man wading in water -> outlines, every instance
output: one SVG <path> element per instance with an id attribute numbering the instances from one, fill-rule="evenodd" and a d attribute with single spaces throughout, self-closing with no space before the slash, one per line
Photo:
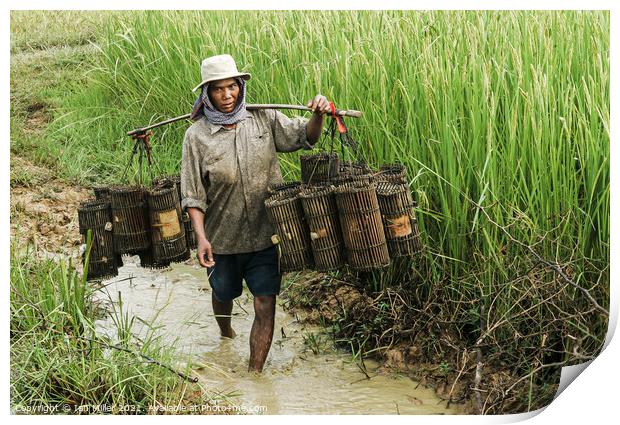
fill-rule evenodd
<path id="1" fill-rule="evenodd" d="M 251 74 L 238 72 L 234 59 L 227 54 L 204 59 L 201 68 L 202 81 L 194 90 L 202 89 L 190 116 L 195 122 L 186 132 L 183 144 L 181 178 L 182 206 L 190 215 L 197 240 L 197 256 L 201 266 L 207 268 L 212 294 L 212 305 L 222 337 L 234 338 L 235 333 L 231 326 L 232 301 L 242 293 L 243 279 L 254 297 L 255 317 L 251 331 L 249 370 L 262 371 L 272 341 L 276 301 L 281 285 L 277 251 L 271 240 L 275 230 L 269 221 L 264 203 L 269 186 L 283 182 L 276 152 L 292 152 L 302 148 L 311 149 L 319 139 L 323 126 L 323 114 L 330 110 L 328 99 L 318 93 L 307 105 L 314 111 L 310 119 L 300 118 L 291 119 L 274 110 L 260 110 L 248 111 L 245 106 L 246 84 Z"/>

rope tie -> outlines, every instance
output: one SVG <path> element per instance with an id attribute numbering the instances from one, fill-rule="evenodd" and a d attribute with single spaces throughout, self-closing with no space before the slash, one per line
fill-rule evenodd
<path id="1" fill-rule="evenodd" d="M 153 159 L 152 148 L 149 139 L 153 134 L 151 130 L 135 133 L 131 136 L 134 141 L 134 144 L 131 155 L 123 173 L 122 181 L 126 181 L 128 171 L 133 162 L 137 153 L 138 156 L 138 183 L 143 184 L 143 163 L 145 156 L 147 161 L 147 170 L 152 182 L 153 178 L 154 180 L 153 168 L 158 167 Z"/>

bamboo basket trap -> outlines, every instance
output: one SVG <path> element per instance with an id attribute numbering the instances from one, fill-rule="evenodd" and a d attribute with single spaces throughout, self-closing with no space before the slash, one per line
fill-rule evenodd
<path id="1" fill-rule="evenodd" d="M 301 189 L 301 182 L 297 181 L 288 181 L 290 182 L 285 182 L 272 185 L 268 186 L 268 195 L 271 196 L 284 192 L 289 196 L 292 195 L 296 195 Z"/>
<path id="2" fill-rule="evenodd" d="M 92 188 L 95 196 L 95 200 L 103 200 L 108 202 L 109 205 L 110 201 L 110 186 L 96 186 Z M 115 260 L 118 268 L 122 267 L 123 265 L 122 255 L 115 252 Z"/>
<path id="3" fill-rule="evenodd" d="M 331 181 L 337 187 L 346 185 L 352 182 L 358 181 L 360 184 L 371 185 L 375 180 L 373 171 L 366 163 L 360 162 L 355 162 L 347 161 L 340 164 L 340 171 L 338 176 Z"/>
<path id="4" fill-rule="evenodd" d="M 280 251 L 280 273 L 304 270 L 314 267 L 308 225 L 305 219 L 302 205 L 298 196 L 299 188 L 290 188 L 278 192 L 268 198 L 265 203 L 269 219 L 276 228 L 276 234 L 272 237 L 274 243 L 278 244 Z"/>
<path id="5" fill-rule="evenodd" d="M 351 184 L 355 184 L 363 186 L 369 186 L 376 182 L 374 175 L 369 173 L 370 174 L 342 174 L 333 180 L 331 183 L 337 187 L 346 186 L 350 186 Z"/>
<path id="6" fill-rule="evenodd" d="M 367 175 L 372 173 L 372 170 L 365 162 L 342 161 L 339 166 L 339 175 L 344 176 Z"/>
<path id="7" fill-rule="evenodd" d="M 335 187 L 330 185 L 323 187 L 306 187 L 299 195 L 310 233 L 311 247 L 314 260 L 314 269 L 318 271 L 328 271 L 336 269 L 344 265 L 345 259 L 344 244 L 338 216 L 338 211 L 334 194 Z"/>
<path id="8" fill-rule="evenodd" d="M 96 199 L 99 200 L 109 200 L 110 191 L 110 187 L 108 186 L 96 186 L 92 188 Z"/>
<path id="9" fill-rule="evenodd" d="M 191 250 L 196 248 L 196 242 L 195 235 L 189 214 L 181 209 L 181 201 L 182 197 L 181 190 L 181 176 L 177 174 L 175 175 L 167 175 L 163 176 L 159 179 L 154 180 L 153 187 L 171 187 L 173 184 L 176 189 L 178 206 L 181 216 L 181 220 L 184 232 L 185 232 L 185 240 L 187 248 L 187 252 L 176 258 L 171 261 L 173 262 L 179 262 L 188 260 L 191 254 Z M 157 260 L 154 257 L 155 265 Z"/>
<path id="10" fill-rule="evenodd" d="M 376 193 L 375 184 L 364 181 L 352 181 L 339 185 L 335 190 L 336 201 L 338 209 L 340 223 L 347 255 L 347 262 L 353 269 L 364 270 L 384 267 L 390 264 L 390 259 Z"/>
<path id="11" fill-rule="evenodd" d="M 337 154 L 331 153 L 319 153 L 317 154 L 300 156 L 301 179 L 304 184 L 318 184 L 327 182 L 339 175 L 339 159 Z"/>
<path id="12" fill-rule="evenodd" d="M 404 165 L 396 163 L 390 164 L 385 164 L 381 166 L 377 175 L 377 181 L 385 181 L 400 184 L 407 184 L 406 168 Z"/>
<path id="13" fill-rule="evenodd" d="M 177 191 L 179 202 L 181 198 L 180 175 L 163 175 L 157 177 L 153 179 L 152 184 L 153 188 L 165 187 L 169 187 L 174 186 Z"/>
<path id="14" fill-rule="evenodd" d="M 165 262 L 159 263 L 155 261 L 152 250 L 151 248 L 143 250 L 137 253 L 140 259 L 140 267 L 150 269 L 162 269 L 168 267 L 170 264 L 170 262 Z"/>
<path id="15" fill-rule="evenodd" d="M 197 248 L 197 242 L 196 237 L 191 219 L 187 211 L 182 211 L 182 220 L 186 238 L 186 244 L 189 250 L 193 250 Z"/>
<path id="16" fill-rule="evenodd" d="M 86 243 L 88 230 L 91 230 L 91 237 L 92 241 L 88 264 L 84 264 L 85 270 L 87 267 L 87 279 L 104 278 L 117 276 L 119 264 L 117 262 L 117 256 L 114 251 L 111 214 L 109 201 L 103 200 L 90 200 L 80 204 L 78 208 L 78 213 L 79 231 L 82 236 L 83 243 Z M 83 256 L 83 262 L 86 262 L 86 252 Z"/>
<path id="17" fill-rule="evenodd" d="M 145 201 L 146 191 L 144 187 L 136 185 L 137 186 L 115 186 L 110 188 L 110 199 L 113 223 L 114 248 L 116 253 L 134 255 L 150 247 L 149 223 L 148 216 L 148 209 Z"/>
<path id="18" fill-rule="evenodd" d="M 422 248 L 421 239 L 414 211 L 416 206 L 411 194 L 408 184 L 395 183 L 388 181 L 383 181 L 378 183 L 377 188 L 377 196 L 381 213 L 386 238 L 390 256 L 394 258 L 407 256 L 411 257 L 418 253 Z"/>
<path id="19" fill-rule="evenodd" d="M 148 191 L 147 196 L 149 215 L 151 227 L 151 250 L 155 265 L 167 265 L 173 262 L 178 262 L 188 260 L 190 255 L 187 245 L 176 185 L 169 183 L 165 183 L 157 186 Z"/>
<path id="20" fill-rule="evenodd" d="M 197 248 L 197 244 L 192 222 L 190 217 L 188 213 L 181 208 L 182 221 L 186 237 L 186 243 L 189 250 L 195 249 Z M 174 184 L 177 190 L 178 194 L 179 203 L 181 203 L 182 196 L 181 191 L 181 179 L 180 175 L 165 175 L 157 178 L 153 180 L 153 186 L 160 186 L 167 183 L 169 184 L 170 182 Z"/>

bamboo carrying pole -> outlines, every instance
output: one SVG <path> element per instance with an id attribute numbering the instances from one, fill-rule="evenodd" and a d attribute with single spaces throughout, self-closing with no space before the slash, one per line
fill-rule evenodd
<path id="1" fill-rule="evenodd" d="M 305 106 L 299 105 L 277 104 L 246 104 L 246 110 L 273 109 L 285 109 L 307 111 L 313 111 L 312 109 Z M 132 136 L 143 133 L 151 129 L 186 119 L 189 119 L 191 114 L 188 113 L 183 115 L 166 120 L 144 127 L 132 130 L 127 133 L 128 136 Z M 342 110 L 336 109 L 335 114 L 342 117 L 352 117 L 359 118 L 363 115 L 361 111 L 351 110 Z"/>

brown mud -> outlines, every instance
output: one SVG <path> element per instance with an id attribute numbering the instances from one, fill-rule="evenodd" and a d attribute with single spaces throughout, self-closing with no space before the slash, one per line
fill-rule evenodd
<path id="1" fill-rule="evenodd" d="M 351 337 L 345 328 L 353 326 L 365 326 L 364 322 L 372 322 L 377 317 L 372 311 L 376 300 L 349 282 L 332 280 L 329 285 L 325 285 L 326 276 L 320 275 L 299 284 L 287 293 L 288 303 L 284 306 L 304 323 L 331 326 L 338 325 L 335 337 Z M 439 399 L 447 402 L 447 406 L 455 406 L 460 413 L 477 414 L 476 407 L 468 389 L 474 382 L 470 379 L 460 379 L 447 365 L 444 353 L 438 352 L 436 356 L 430 358 L 424 354 L 422 348 L 409 340 L 394 338 L 392 343 L 376 349 L 372 347 L 364 347 L 366 351 L 372 352 L 367 357 L 379 363 L 378 371 L 385 374 L 398 373 L 409 377 L 417 382 L 419 386 L 433 389 Z M 475 365 L 475 352 L 467 354 L 466 363 Z M 326 289 L 317 297 L 314 291 L 319 285 Z"/>
<path id="2" fill-rule="evenodd" d="M 36 247 L 35 252 L 42 256 L 55 256 L 60 255 L 73 258 L 78 258 L 81 241 L 78 224 L 77 210 L 80 203 L 93 196 L 89 189 L 65 182 L 55 176 L 53 170 L 35 165 L 28 158 L 12 155 L 10 168 L 19 170 L 20 174 L 28 176 L 28 179 L 11 180 L 10 206 L 11 220 L 10 219 L 11 240 L 16 246 L 23 247 L 29 242 Z"/>

